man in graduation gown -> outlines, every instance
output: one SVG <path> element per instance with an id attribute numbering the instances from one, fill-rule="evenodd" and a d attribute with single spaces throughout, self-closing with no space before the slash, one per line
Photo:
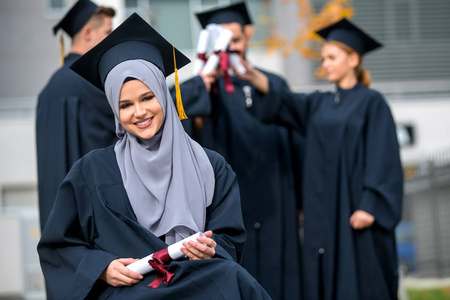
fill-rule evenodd
<path id="1" fill-rule="evenodd" d="M 300 169 L 292 153 L 299 154 L 299 150 L 292 151 L 294 147 L 301 145 L 300 137 L 291 131 L 276 125 L 264 124 L 249 113 L 249 108 L 256 102 L 266 98 L 268 102 L 272 96 L 287 87 L 286 82 L 278 76 L 252 67 L 244 58 L 248 44 L 248 37 L 244 32 L 244 26 L 251 22 L 244 2 L 197 14 L 201 24 L 204 28 L 210 23 L 219 24 L 233 33 L 230 44 L 234 51 L 239 53 L 247 69 L 245 73 L 226 78 L 228 70 L 222 70 L 220 76 L 213 72 L 196 76 L 180 85 L 184 105 L 188 119 L 182 122 L 188 134 L 203 146 L 214 150 L 223 155 L 236 173 L 240 187 L 243 217 L 248 236 L 242 264 L 261 284 L 273 299 L 300 299 L 300 256 L 297 214 L 298 201 L 295 183 L 301 181 L 295 178 L 294 170 Z M 234 91 L 229 93 L 230 83 Z"/>
<path id="2" fill-rule="evenodd" d="M 36 119 L 36 136 L 37 148 L 40 225 L 43 230 L 56 195 L 57 190 L 73 163 L 85 154 L 94 149 L 110 145 L 116 140 L 113 115 L 104 94 L 67 67 L 93 47 L 112 31 L 112 22 L 115 12 L 112 8 L 100 7 L 88 0 L 80 0 L 75 4 L 58 24 L 54 28 L 54 34 L 61 28 L 72 38 L 72 45 L 69 54 L 65 57 L 63 66 L 55 72 L 39 95 L 38 100 Z"/>

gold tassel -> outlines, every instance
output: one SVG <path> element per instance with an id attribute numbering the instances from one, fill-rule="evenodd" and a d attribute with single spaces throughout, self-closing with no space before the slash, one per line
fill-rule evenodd
<path id="1" fill-rule="evenodd" d="M 63 66 L 64 64 L 65 52 L 64 45 L 64 41 L 62 33 L 61 32 L 60 39 L 60 56 L 61 54 L 60 61 L 60 65 Z"/>
<path id="2" fill-rule="evenodd" d="M 175 68 L 175 82 L 176 96 L 176 100 L 177 112 L 180 120 L 183 120 L 188 118 L 186 114 L 185 113 L 182 102 L 180 89 L 179 84 L 178 74 L 178 70 L 176 66 L 175 49 L 173 45 L 174 66 Z"/>

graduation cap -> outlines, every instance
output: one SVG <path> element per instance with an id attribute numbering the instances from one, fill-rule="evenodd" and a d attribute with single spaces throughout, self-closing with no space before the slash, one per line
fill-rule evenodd
<path id="1" fill-rule="evenodd" d="M 368 52 L 376 49 L 383 46 L 381 44 L 355 25 L 345 18 L 344 18 L 339 21 L 315 32 L 328 41 L 337 41 L 342 43 L 350 47 L 362 56 L 363 55 Z"/>
<path id="2" fill-rule="evenodd" d="M 239 3 L 235 4 L 198 13 L 196 15 L 200 23 L 203 28 L 210 24 L 220 24 L 236 22 L 244 26 L 252 23 L 244 1 Z"/>
<path id="3" fill-rule="evenodd" d="M 175 72 L 175 82 L 177 98 L 177 107 L 181 119 L 184 115 L 184 111 L 179 111 L 182 109 L 181 100 L 179 89 L 177 67 L 181 68 L 191 61 L 179 51 L 137 14 L 134 13 L 97 45 L 87 52 L 71 65 L 70 68 L 104 92 L 104 82 L 109 72 L 118 64 L 127 60 L 140 59 L 146 60 L 154 64 L 161 70 L 166 77 Z"/>
<path id="4" fill-rule="evenodd" d="M 74 35 L 86 24 L 90 17 L 94 14 L 98 7 L 96 4 L 88 0 L 79 0 L 67 13 L 60 21 L 58 24 L 53 27 L 53 31 L 55 35 L 59 29 L 63 29 L 72 39 Z"/>

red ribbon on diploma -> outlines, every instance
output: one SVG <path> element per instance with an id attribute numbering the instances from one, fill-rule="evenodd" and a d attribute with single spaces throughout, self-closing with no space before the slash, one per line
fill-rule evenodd
<path id="1" fill-rule="evenodd" d="M 224 78 L 226 92 L 229 93 L 234 93 L 234 87 L 232 83 L 231 78 L 228 73 L 229 66 L 229 62 L 228 51 L 222 51 L 218 50 L 220 51 L 215 51 L 215 54 L 219 55 L 220 59 L 219 64 L 221 70 Z"/>
<path id="2" fill-rule="evenodd" d="M 197 57 L 199 57 L 197 58 L 206 62 L 207 60 L 206 54 L 204 53 L 198 53 Z"/>
<path id="3" fill-rule="evenodd" d="M 169 264 L 172 260 L 168 253 L 168 247 L 154 253 L 152 257 L 148 262 L 151 267 L 159 273 L 156 278 L 153 282 L 148 285 L 153 288 L 157 288 L 164 280 L 164 284 L 168 284 L 172 278 L 173 278 L 174 274 L 168 271 L 167 268 Z"/>

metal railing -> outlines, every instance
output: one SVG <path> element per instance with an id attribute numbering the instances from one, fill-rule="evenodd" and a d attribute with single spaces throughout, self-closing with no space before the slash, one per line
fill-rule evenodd
<path id="1" fill-rule="evenodd" d="M 414 275 L 420 277 L 450 277 L 450 149 L 423 158 L 420 160 L 405 162 L 404 167 L 405 182 L 404 187 L 405 192 L 402 221 L 397 228 L 397 238 L 399 259 L 401 264 L 406 267 L 408 275 Z"/>

